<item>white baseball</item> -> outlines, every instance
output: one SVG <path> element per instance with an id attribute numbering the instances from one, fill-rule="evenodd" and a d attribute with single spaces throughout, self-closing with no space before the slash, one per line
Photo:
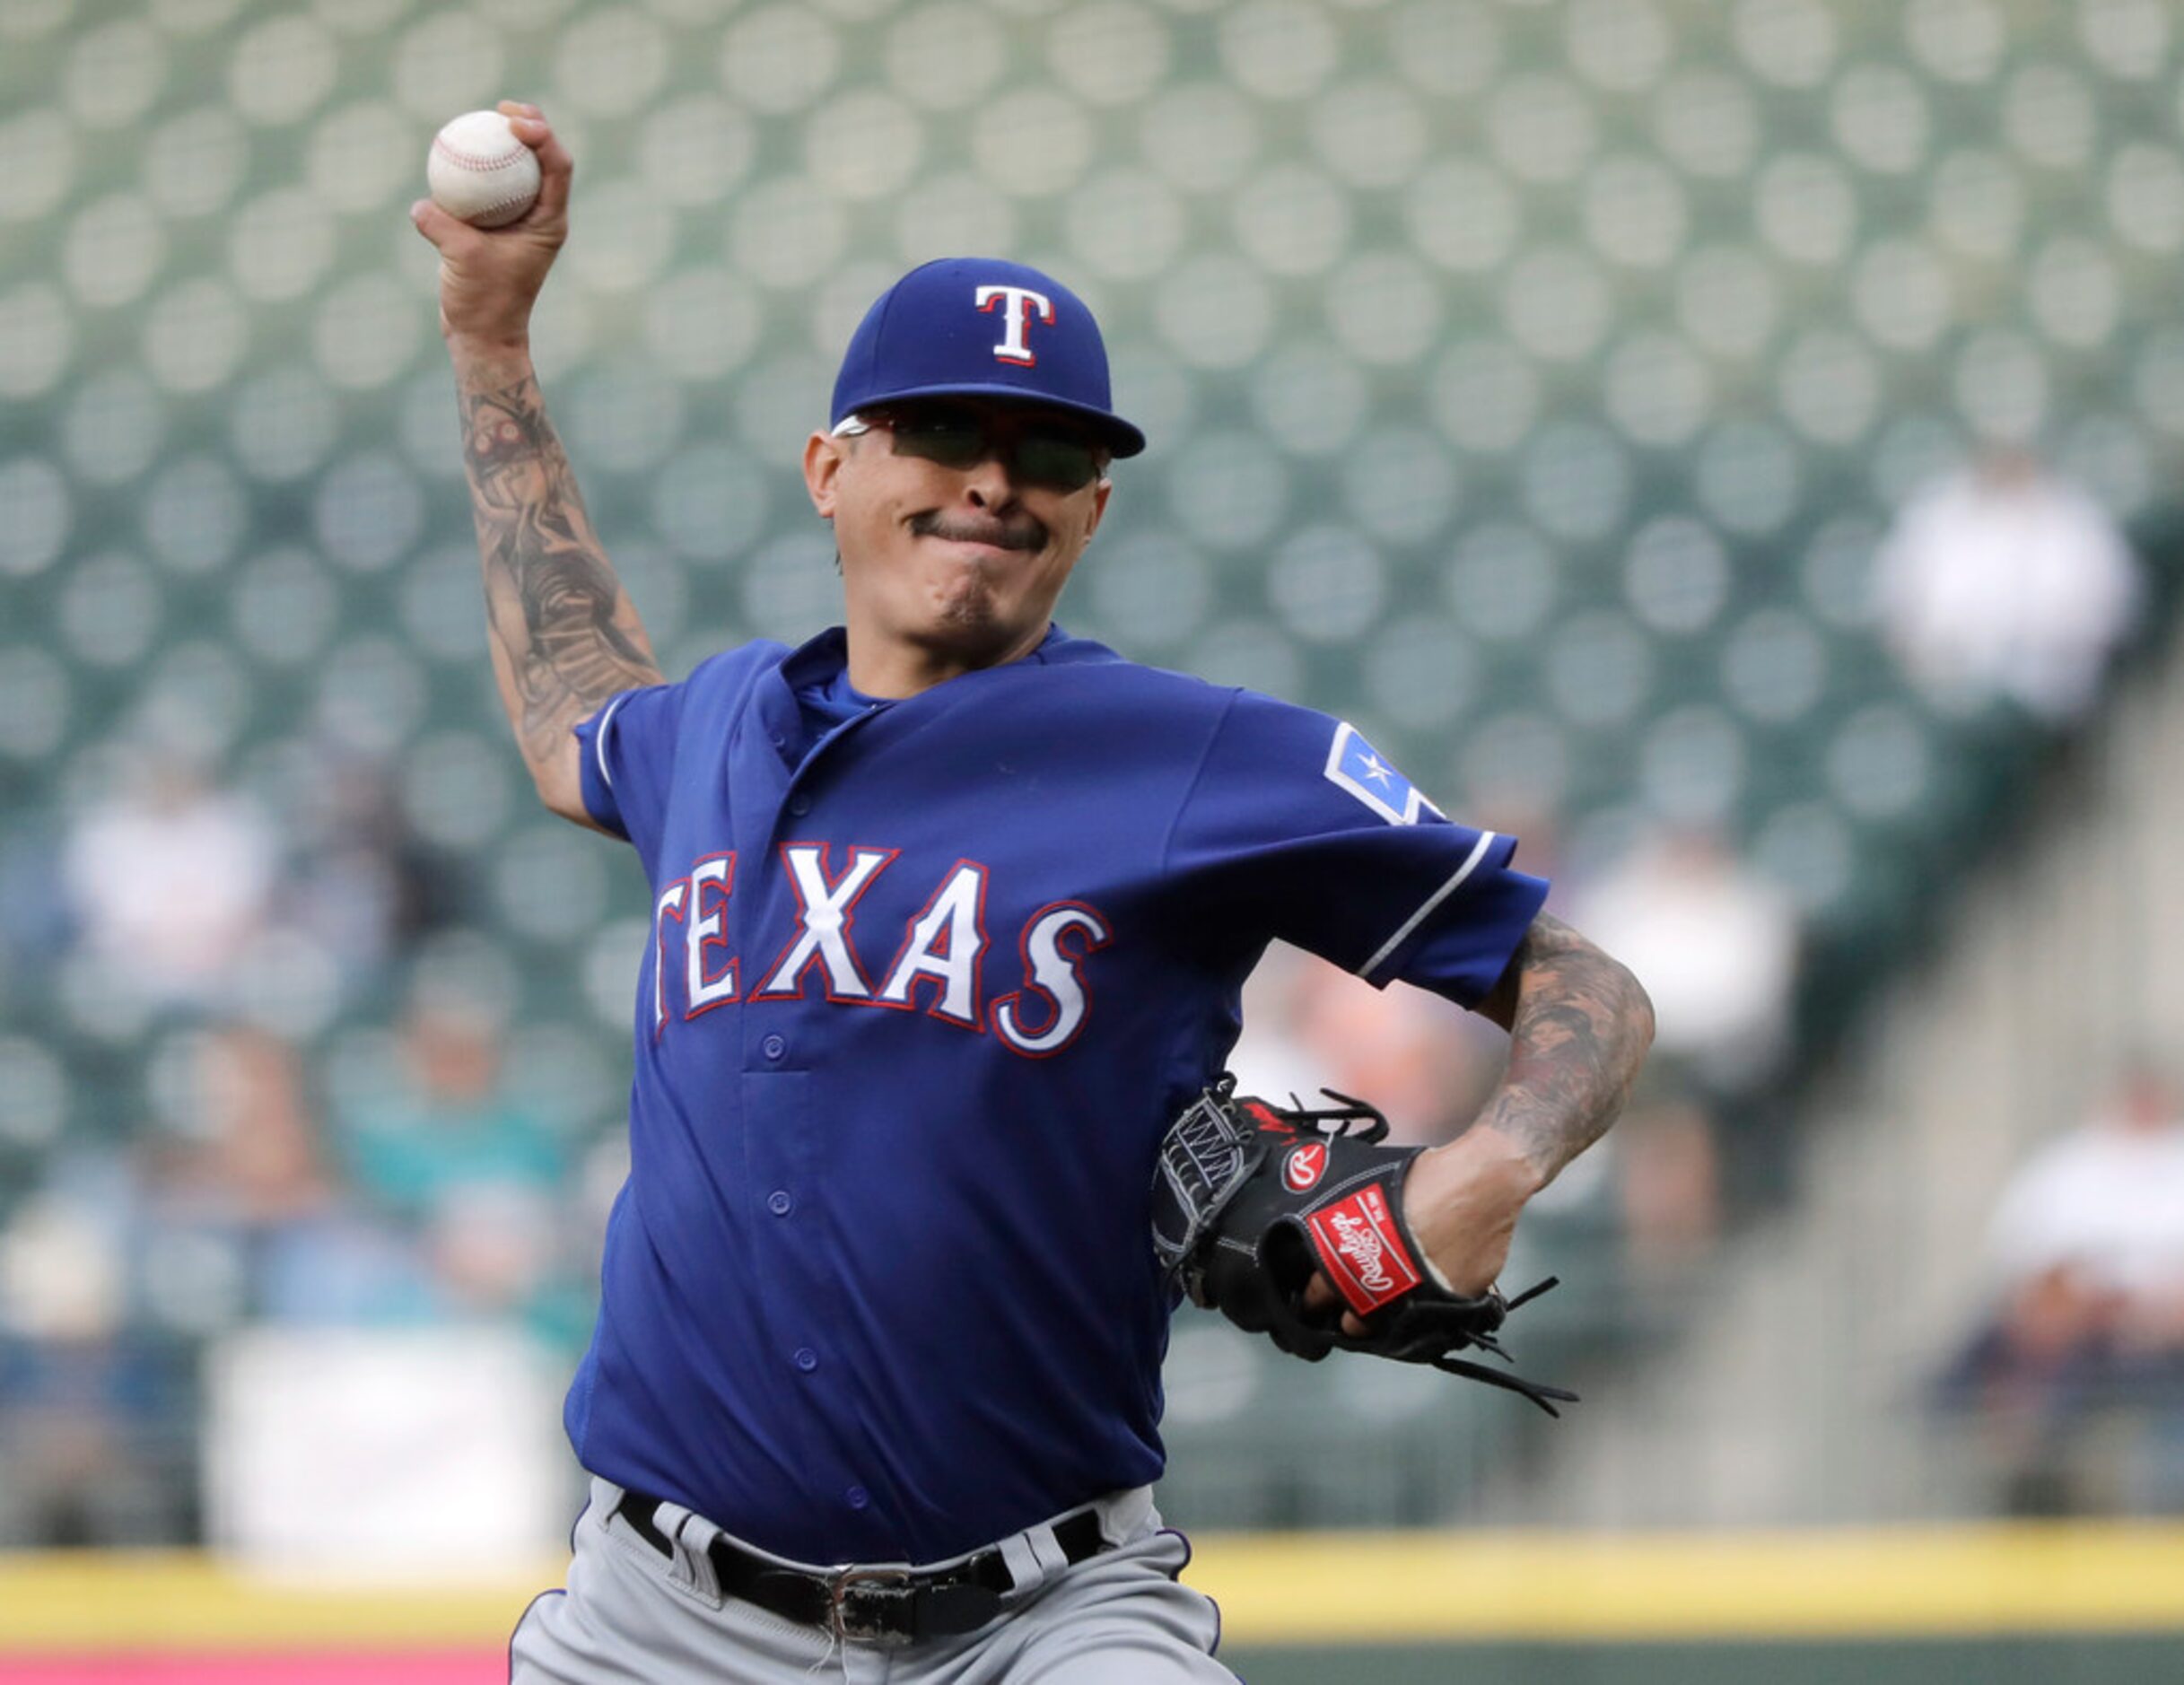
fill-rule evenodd
<path id="1" fill-rule="evenodd" d="M 536 199 L 540 187 L 540 170 L 536 153 L 513 134 L 509 118 L 495 110 L 478 110 L 452 118 L 436 135 L 428 156 L 427 177 L 431 197 L 441 208 L 472 225 L 490 230 L 520 218 Z"/>

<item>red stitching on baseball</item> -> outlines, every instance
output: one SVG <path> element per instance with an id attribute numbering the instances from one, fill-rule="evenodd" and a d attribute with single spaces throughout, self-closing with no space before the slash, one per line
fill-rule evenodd
<path id="1" fill-rule="evenodd" d="M 458 151 L 442 139 L 436 136 L 432 149 L 438 153 L 464 167 L 481 170 L 494 170 L 504 167 L 517 159 L 520 153 L 511 152 L 496 158 L 486 157 Z"/>

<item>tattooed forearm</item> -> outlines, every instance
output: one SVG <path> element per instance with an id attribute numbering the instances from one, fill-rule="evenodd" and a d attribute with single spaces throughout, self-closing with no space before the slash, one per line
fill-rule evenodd
<path id="1" fill-rule="evenodd" d="M 1510 1030 L 1507 1073 L 1479 1119 L 1516 1142 L 1544 1182 L 1605 1132 L 1626 1102 L 1655 1030 L 1652 1004 L 1632 973 L 1560 921 L 1542 913 L 1532 925 L 1495 996 L 1481 1009 Z"/>
<path id="2" fill-rule="evenodd" d="M 537 380 L 527 365 L 457 370 L 467 467 L 479 544 L 495 669 L 520 746 L 535 773 L 565 750 L 570 729 L 617 692 L 661 679 L 644 630 L 590 526 L 567 456 L 546 415 Z"/>

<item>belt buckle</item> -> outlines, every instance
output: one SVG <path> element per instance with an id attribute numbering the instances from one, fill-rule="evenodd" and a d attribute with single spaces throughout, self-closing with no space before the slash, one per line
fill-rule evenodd
<path id="1" fill-rule="evenodd" d="M 912 1573 L 908 1568 L 846 1567 L 836 1570 L 828 1579 L 828 1615 L 831 1632 L 837 1641 L 854 1640 L 869 1645 L 892 1646 L 909 1644 L 915 1639 L 914 1622 L 907 1621 L 900 1631 L 872 1628 L 852 1621 L 847 1602 L 859 1585 L 897 1587 L 902 1607 L 907 1610 L 911 1597 Z"/>

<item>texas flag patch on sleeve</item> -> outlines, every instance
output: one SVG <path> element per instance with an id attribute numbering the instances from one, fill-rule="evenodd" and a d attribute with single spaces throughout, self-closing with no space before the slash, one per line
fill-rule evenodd
<path id="1" fill-rule="evenodd" d="M 1441 811 L 1426 798 L 1350 724 L 1339 721 L 1324 769 L 1324 777 L 1393 825 L 1414 825 L 1423 811 Z"/>

